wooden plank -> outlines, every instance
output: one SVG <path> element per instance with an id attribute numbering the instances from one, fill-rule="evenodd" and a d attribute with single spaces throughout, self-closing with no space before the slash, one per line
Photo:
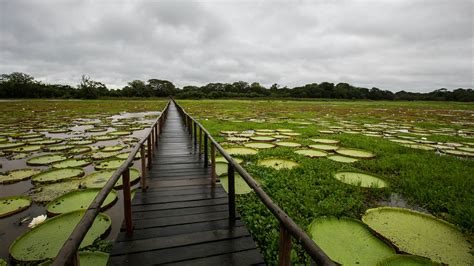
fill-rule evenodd
<path id="1" fill-rule="evenodd" d="M 195 214 L 199 214 L 226 211 L 228 210 L 228 204 L 222 204 L 220 205 L 215 205 L 198 207 L 184 208 L 165 210 L 159 210 L 144 212 L 139 212 L 133 213 L 132 217 L 134 221 L 142 219 L 162 218 L 167 217 L 179 216 Z"/>
<path id="2" fill-rule="evenodd" d="M 139 205 L 133 206 L 132 211 L 132 213 L 137 212 L 143 211 L 162 210 L 179 208 L 183 208 L 214 205 L 220 204 L 224 204 L 227 203 L 227 198 L 211 198 L 213 199 L 200 200 L 184 202 L 177 202 L 157 204 L 143 205 Z"/>
<path id="3" fill-rule="evenodd" d="M 222 254 L 214 256 L 205 257 L 205 258 L 194 259 L 164 264 L 164 265 L 197 266 L 220 265 L 265 265 L 261 255 L 256 249 L 247 250 L 230 253 Z"/>
<path id="4" fill-rule="evenodd" d="M 228 217 L 228 211 L 222 211 L 220 212 L 207 213 L 199 214 L 194 214 L 182 216 L 176 216 L 159 218 L 149 219 L 145 219 L 134 221 L 134 225 L 136 229 L 155 227 L 159 227 L 172 225 L 187 224 L 208 221 L 220 220 Z"/>

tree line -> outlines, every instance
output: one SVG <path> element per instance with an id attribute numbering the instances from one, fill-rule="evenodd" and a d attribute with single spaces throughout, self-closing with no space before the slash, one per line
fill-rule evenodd
<path id="1" fill-rule="evenodd" d="M 346 83 L 340 83 L 336 84 L 328 82 L 306 84 L 306 85 L 292 88 L 284 87 L 274 84 L 268 89 L 256 82 L 250 84 L 243 81 L 239 81 L 232 83 L 212 83 L 202 86 L 185 86 L 179 89 L 170 81 L 158 79 L 151 79 L 147 81 L 135 80 L 131 81 L 121 89 L 109 89 L 105 84 L 93 80 L 86 76 L 82 76 L 81 82 L 76 87 L 62 84 L 48 84 L 35 80 L 33 76 L 23 73 L 15 72 L 10 74 L 1 74 L 0 79 L 0 98 L 62 98 L 93 99 L 109 97 L 165 97 L 170 96 L 183 99 L 194 99 L 209 98 L 213 99 L 226 98 L 255 98 L 259 97 L 274 98 L 313 98 L 348 99 L 396 100 L 461 101 L 465 102 L 474 101 L 474 90 L 470 88 L 459 88 L 452 91 L 442 88 L 426 93 L 420 93 L 401 91 L 394 93 L 388 90 L 383 90 L 375 87 L 371 88 L 356 87 Z"/>

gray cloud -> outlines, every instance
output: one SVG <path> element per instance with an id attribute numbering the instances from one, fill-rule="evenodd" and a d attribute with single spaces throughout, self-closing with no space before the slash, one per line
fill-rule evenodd
<path id="1" fill-rule="evenodd" d="M 256 81 L 268 86 L 274 83 L 289 87 L 315 82 L 348 82 L 357 86 L 376 87 L 394 90 L 427 91 L 439 88 L 473 87 L 474 8 L 472 0 L 417 0 L 377 1 L 373 0 L 309 1 L 183 1 L 108 0 L 100 1 L 18 0 L 14 1 L 0 0 L 0 73 L 24 72 L 46 82 L 78 83 L 83 73 L 112 87 L 120 87 L 134 79 L 158 78 L 171 80 L 179 86 L 205 84 L 211 82 Z"/>

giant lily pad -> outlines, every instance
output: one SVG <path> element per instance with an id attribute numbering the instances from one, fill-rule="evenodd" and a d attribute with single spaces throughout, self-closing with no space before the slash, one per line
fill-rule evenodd
<path id="1" fill-rule="evenodd" d="M 48 202 L 71 191 L 79 189 L 80 180 L 72 179 L 62 182 L 55 183 L 49 184 L 42 184 L 33 190 L 31 194 L 31 198 L 36 202 Z"/>
<path id="2" fill-rule="evenodd" d="M 77 147 L 76 147 L 67 151 L 69 152 L 67 153 L 72 154 L 80 154 L 88 152 L 92 150 L 92 148 L 88 146 L 79 146 Z"/>
<path id="3" fill-rule="evenodd" d="M 13 170 L 5 174 L 0 174 L 0 184 L 6 184 L 18 182 L 24 180 L 26 180 L 35 175 L 41 172 L 41 170 L 37 169 L 19 169 L 17 170 Z"/>
<path id="4" fill-rule="evenodd" d="M 88 188 L 102 188 L 110 178 L 113 174 L 115 171 L 115 169 L 111 169 L 109 170 L 104 170 L 96 172 L 93 173 L 83 178 L 81 182 L 81 187 Z M 133 183 L 139 180 L 140 176 L 140 171 L 134 168 L 130 168 L 130 182 Z M 117 182 L 114 187 L 115 188 L 121 188 L 123 184 L 122 177 L 117 181 Z"/>
<path id="5" fill-rule="evenodd" d="M 330 155 L 332 156 L 328 156 L 327 158 L 333 161 L 345 163 L 352 163 L 358 161 L 359 159 L 349 157 L 338 155 Z"/>
<path id="6" fill-rule="evenodd" d="M 395 254 L 395 251 L 381 240 L 374 236 L 364 224 L 356 220 L 347 218 L 340 218 L 328 217 L 326 218 L 319 218 L 312 222 L 309 228 L 309 233 L 311 237 L 333 261 L 343 265 L 375 265 L 382 260 L 390 257 Z"/>
<path id="7" fill-rule="evenodd" d="M 8 151 L 15 152 L 31 152 L 38 151 L 43 147 L 40 145 L 24 145 L 19 147 L 8 149 Z"/>
<path id="8" fill-rule="evenodd" d="M 62 168 L 79 167 L 83 167 L 88 165 L 92 163 L 92 160 L 87 158 L 72 158 L 70 159 L 69 159 L 55 163 L 52 164 L 52 167 L 55 168 Z"/>
<path id="9" fill-rule="evenodd" d="M 110 159 L 98 162 L 97 164 L 96 162 L 95 168 L 96 170 L 113 169 L 119 168 L 126 160 L 122 159 L 117 159 L 113 158 L 115 159 Z"/>
<path id="10" fill-rule="evenodd" d="M 434 266 L 441 265 L 426 258 L 421 257 L 412 255 L 401 254 L 397 254 L 384 260 L 379 262 L 377 265 L 380 266 Z"/>
<path id="11" fill-rule="evenodd" d="M 368 159 L 376 157 L 375 156 L 375 154 L 371 152 L 357 149 L 352 149 L 340 148 L 342 149 L 337 149 L 336 152 L 337 153 L 341 155 L 346 156 L 358 158 Z"/>
<path id="12" fill-rule="evenodd" d="M 31 204 L 31 199 L 27 197 L 21 196 L 11 196 L 13 197 L 8 197 L 0 198 L 0 218 L 8 216 L 22 211 L 28 208 Z"/>
<path id="13" fill-rule="evenodd" d="M 271 142 L 275 140 L 275 138 L 267 136 L 253 136 L 255 137 L 250 137 L 251 140 L 259 142 Z"/>
<path id="14" fill-rule="evenodd" d="M 270 167 L 278 170 L 283 169 L 291 169 L 299 165 L 298 163 L 289 160 L 279 159 L 266 159 L 258 162 L 258 165 L 268 167 Z"/>
<path id="15" fill-rule="evenodd" d="M 111 140 L 117 139 L 119 137 L 116 135 L 99 135 L 97 136 L 93 136 L 94 139 L 98 141 L 102 141 Z"/>
<path id="16" fill-rule="evenodd" d="M 259 149 L 266 149 L 275 147 L 275 145 L 271 143 L 261 142 L 249 142 L 244 144 L 245 147 Z"/>
<path id="17" fill-rule="evenodd" d="M 215 160 L 217 164 L 218 161 L 219 162 L 223 162 L 227 163 L 227 161 L 224 157 L 219 156 L 218 158 L 217 156 Z M 243 162 L 243 160 L 239 158 L 232 158 L 235 162 L 239 164 Z"/>
<path id="18" fill-rule="evenodd" d="M 100 160 L 109 158 L 114 157 L 120 153 L 117 151 L 114 152 L 99 152 L 93 153 L 91 157 L 95 160 Z"/>
<path id="19" fill-rule="evenodd" d="M 237 147 L 233 148 L 230 148 L 226 149 L 226 152 L 231 155 L 254 155 L 258 153 L 258 151 L 254 149 L 241 147 Z"/>
<path id="20" fill-rule="evenodd" d="M 132 134 L 130 131 L 112 131 L 114 132 L 109 132 L 108 135 L 117 136 L 124 136 Z"/>
<path id="21" fill-rule="evenodd" d="M 38 261 L 53 258 L 57 255 L 60 249 L 68 238 L 84 214 L 85 210 L 80 210 L 63 214 L 47 220 L 21 236 L 12 243 L 9 249 L 10 254 L 14 260 L 22 262 Z M 82 248 L 90 245 L 98 238 L 104 235 L 109 229 L 111 225 L 111 221 L 110 217 L 100 212 L 93 224 L 84 238 L 80 246 Z"/>
<path id="22" fill-rule="evenodd" d="M 296 150 L 295 153 L 308 157 L 315 158 L 320 157 L 324 157 L 328 155 L 325 151 L 319 150 Z"/>
<path id="23" fill-rule="evenodd" d="M 235 190 L 235 194 L 239 195 L 242 194 L 246 194 L 252 191 L 252 190 L 241 176 L 237 173 L 235 173 L 234 178 Z M 225 191 L 228 192 L 228 178 L 227 174 L 224 175 L 219 177 L 220 182 Z"/>
<path id="24" fill-rule="evenodd" d="M 441 151 L 447 154 L 452 155 L 464 157 L 474 157 L 474 153 L 464 151 L 460 150 L 453 150 L 445 149 Z"/>
<path id="25" fill-rule="evenodd" d="M 106 146 L 101 149 L 102 152 L 113 152 L 122 150 L 127 147 L 124 145 L 116 145 L 112 146 Z"/>
<path id="26" fill-rule="evenodd" d="M 47 204 L 46 208 L 48 215 L 52 216 L 80 209 L 87 209 L 92 202 L 100 191 L 100 188 L 89 189 L 73 191 L 59 197 Z M 112 190 L 106 198 L 102 205 L 101 210 L 103 210 L 114 204 L 117 199 L 117 195 L 116 191 Z"/>
<path id="27" fill-rule="evenodd" d="M 442 220 L 436 218 L 430 215 L 402 208 L 386 207 L 381 207 L 367 210 L 362 219 L 368 226 L 381 235 L 389 240 L 402 251 L 404 252 L 429 258 L 436 262 L 452 265 L 472 265 L 474 261 L 471 244 L 456 227 Z"/>
<path id="28" fill-rule="evenodd" d="M 363 187 L 378 188 L 386 187 L 389 185 L 385 181 L 379 178 L 366 174 L 354 172 L 339 172 L 334 175 L 334 178 L 344 183 L 357 186 Z"/>
<path id="29" fill-rule="evenodd" d="M 34 157 L 26 161 L 28 162 L 25 162 L 29 165 L 46 165 L 57 162 L 62 161 L 67 159 L 68 158 L 64 155 L 58 154 L 47 154 L 49 155 L 45 155 Z"/>
<path id="30" fill-rule="evenodd" d="M 276 145 L 283 147 L 300 147 L 301 145 L 301 144 L 293 142 L 287 142 L 279 141 L 281 142 L 276 142 Z"/>
<path id="31" fill-rule="evenodd" d="M 70 144 L 60 144 L 56 145 L 51 145 L 44 148 L 47 151 L 52 152 L 56 152 L 63 151 L 74 148 L 74 145 Z"/>
<path id="32" fill-rule="evenodd" d="M 215 167 L 215 171 L 218 176 L 220 176 L 226 174 L 227 174 L 228 170 L 228 163 L 226 162 L 216 162 Z"/>
<path id="33" fill-rule="evenodd" d="M 24 145 L 27 143 L 21 142 L 6 142 L 4 143 L 0 143 L 0 150 L 5 149 L 7 149 L 19 147 Z"/>
<path id="34" fill-rule="evenodd" d="M 340 147 L 336 145 L 324 144 L 312 144 L 314 145 L 309 145 L 310 148 L 321 150 L 328 151 L 333 151 L 339 148 Z"/>
<path id="35" fill-rule="evenodd" d="M 329 139 L 318 138 L 316 139 L 310 139 L 313 141 L 317 143 L 326 144 L 337 144 L 341 142 L 339 140 Z"/>
<path id="36" fill-rule="evenodd" d="M 72 178 L 77 177 L 84 175 L 84 171 L 82 169 L 78 168 L 62 168 L 58 169 L 54 169 L 42 172 L 32 177 L 32 182 L 39 183 L 52 183 L 61 181 Z"/>

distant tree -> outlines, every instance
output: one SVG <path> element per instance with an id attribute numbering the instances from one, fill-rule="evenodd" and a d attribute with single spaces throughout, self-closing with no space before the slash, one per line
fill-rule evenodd
<path id="1" fill-rule="evenodd" d="M 157 97 L 174 96 L 177 92 L 177 90 L 173 83 L 169 81 L 165 80 L 153 79 L 149 79 L 148 82 L 147 87 L 151 89 L 152 92 L 153 90 L 153 95 Z"/>
<path id="2" fill-rule="evenodd" d="M 107 87 L 103 83 L 92 80 L 88 77 L 84 75 L 82 75 L 81 82 L 79 86 L 78 87 L 78 95 L 77 93 L 78 98 L 89 99 L 96 99 L 102 96 L 106 96 L 108 95 L 108 91 Z"/>

